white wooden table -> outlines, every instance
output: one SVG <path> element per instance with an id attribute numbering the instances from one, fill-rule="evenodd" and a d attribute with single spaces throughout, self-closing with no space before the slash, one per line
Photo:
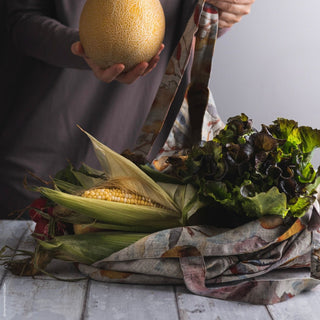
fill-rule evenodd
<path id="1" fill-rule="evenodd" d="M 6 319 L 23 320 L 27 319 L 38 320 L 67 320 L 98 319 L 119 320 L 124 319 L 145 320 L 175 320 L 180 319 L 187 320 L 219 320 L 235 319 L 256 320 L 272 319 L 281 320 L 320 320 L 320 285 L 309 292 L 304 293 L 290 300 L 275 305 L 265 306 L 259 306 L 213 299 L 194 295 L 190 293 L 182 286 L 159 286 L 112 284 L 88 280 L 73 282 L 59 281 L 47 276 L 40 276 L 35 278 L 14 276 L 0 265 L 0 319 Z M 14 248 L 28 248 L 32 247 L 30 236 L 31 222 L 19 221 L 0 221 L 0 247 L 8 245 Z M 71 279 L 81 276 L 72 264 L 56 261 L 50 265 L 51 272 L 57 272 L 60 276 Z"/>

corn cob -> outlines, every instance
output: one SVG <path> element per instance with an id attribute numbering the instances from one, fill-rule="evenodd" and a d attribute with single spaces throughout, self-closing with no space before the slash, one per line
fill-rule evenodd
<path id="1" fill-rule="evenodd" d="M 149 198 L 117 188 L 96 188 L 90 189 L 85 191 L 82 195 L 82 197 L 94 199 L 99 199 L 104 200 L 124 203 L 131 204 L 147 206 L 159 208 L 165 208 L 157 203 L 153 201 Z"/>
<path id="2" fill-rule="evenodd" d="M 103 179 L 100 173 L 98 179 L 73 170 L 73 174 L 80 184 L 74 187 L 72 183 L 65 183 L 59 180 L 55 180 L 56 188 L 52 189 L 43 187 L 36 188 L 38 192 L 55 203 L 67 208 L 74 215 L 69 220 L 77 229 L 76 233 L 96 232 L 96 229 L 109 230 L 118 230 L 136 232 L 154 232 L 159 230 L 177 227 L 185 224 L 189 216 L 205 204 L 198 201 L 197 194 L 192 185 L 182 185 L 174 183 L 157 183 L 140 168 L 129 160 L 107 147 L 85 131 L 91 141 L 96 155 L 104 172 Z M 77 214 L 88 218 L 88 222 L 76 221 Z"/>
<path id="3" fill-rule="evenodd" d="M 168 209 L 164 206 L 159 208 L 157 207 L 142 205 L 135 205 L 126 203 L 88 198 L 79 195 L 79 196 L 66 193 L 61 191 L 42 187 L 38 188 L 42 195 L 50 199 L 54 202 L 70 209 L 70 210 L 92 219 L 91 224 L 96 222 L 106 224 L 111 226 L 107 229 L 128 231 L 129 230 L 138 232 L 153 231 L 179 226 L 181 225 L 181 215 L 179 211 L 175 211 Z M 75 218 L 72 223 L 78 223 Z"/>
<path id="4" fill-rule="evenodd" d="M 88 234 L 58 236 L 51 240 L 45 241 L 38 240 L 38 242 L 42 249 L 51 254 L 53 258 L 69 261 L 91 264 L 108 256 L 126 247 L 148 235 L 148 233 L 138 233 L 116 232 L 109 231 L 111 232 L 87 233 Z"/>
<path id="5" fill-rule="evenodd" d="M 162 206 L 154 202 L 149 198 L 118 188 L 112 187 L 108 187 L 104 188 L 93 188 L 85 191 L 81 196 L 85 198 L 97 199 L 109 201 L 129 204 L 146 206 L 158 208 L 165 208 Z M 74 224 L 74 230 L 75 234 L 84 234 L 90 232 L 98 232 L 104 230 L 102 229 L 96 228 L 91 225 L 86 225 Z"/>

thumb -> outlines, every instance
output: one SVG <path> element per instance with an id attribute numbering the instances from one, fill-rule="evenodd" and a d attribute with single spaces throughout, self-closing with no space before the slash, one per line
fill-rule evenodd
<path id="1" fill-rule="evenodd" d="M 80 56 L 84 56 L 84 51 L 82 46 L 80 42 L 79 41 L 74 43 L 71 46 L 71 52 L 75 55 Z"/>

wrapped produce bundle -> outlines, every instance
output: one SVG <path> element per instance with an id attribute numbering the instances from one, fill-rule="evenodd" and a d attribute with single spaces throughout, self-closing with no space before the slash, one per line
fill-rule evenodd
<path id="1" fill-rule="evenodd" d="M 280 118 L 258 131 L 253 128 L 251 120 L 244 114 L 230 118 L 225 126 L 218 116 L 208 88 L 213 51 L 218 33 L 218 11 L 205 0 L 198 0 L 195 9 L 171 58 L 155 99 L 139 136 L 134 154 L 119 155 L 87 133 L 101 166 L 101 170 L 91 168 L 84 164 L 79 169 L 70 165 L 55 176 L 51 186 L 33 188 L 41 195 L 29 208 L 30 217 L 36 222 L 33 234 L 37 244 L 27 259 L 4 261 L 11 271 L 20 275 L 34 275 L 46 272 L 46 267 L 53 258 L 75 263 L 83 274 L 97 280 L 111 282 L 161 284 L 184 284 L 193 293 L 215 298 L 248 302 L 256 304 L 270 304 L 285 300 L 320 284 L 320 240 L 319 235 L 320 217 L 317 188 L 320 182 L 320 173 L 310 164 L 313 150 L 320 147 L 320 131 L 304 126 L 299 127 L 295 121 Z M 137 164 L 135 155 L 139 153 L 147 159 L 154 159 L 154 144 L 169 113 L 188 63 L 194 44 L 194 57 L 190 82 L 181 108 L 160 156 L 151 164 Z M 0 253 L 5 258 L 6 247 Z"/>
<path id="2" fill-rule="evenodd" d="M 319 260 L 318 256 L 320 219 L 317 189 L 320 182 L 319 170 L 315 170 L 310 162 L 313 149 L 320 147 L 320 131 L 307 127 L 299 127 L 294 120 L 278 119 L 269 126 L 263 125 L 261 131 L 256 130 L 245 114 L 229 119 L 223 130 L 211 141 L 195 146 L 184 155 L 168 157 L 165 171 L 161 172 L 148 165 L 137 165 L 125 157 L 114 152 L 87 133 L 103 170 L 94 169 L 84 165 L 78 169 L 69 166 L 58 173 L 53 180 L 53 188 L 34 187 L 42 196 L 30 206 L 29 214 L 36 224 L 33 235 L 37 240 L 37 247 L 29 259 L 11 261 L 6 265 L 14 272 L 23 275 L 34 275 L 45 271 L 46 266 L 53 258 L 77 263 L 79 270 L 93 279 L 112 282 L 185 284 L 193 293 L 224 299 L 269 304 L 284 300 L 319 284 Z"/>

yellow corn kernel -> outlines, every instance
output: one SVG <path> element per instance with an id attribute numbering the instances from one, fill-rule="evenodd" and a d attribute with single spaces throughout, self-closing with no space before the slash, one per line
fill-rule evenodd
<path id="1" fill-rule="evenodd" d="M 125 191 L 118 188 L 96 188 L 94 189 L 90 189 L 85 191 L 82 195 L 82 197 L 88 198 L 105 200 L 109 201 L 140 205 L 163 208 L 160 204 L 154 202 L 149 198 Z"/>

